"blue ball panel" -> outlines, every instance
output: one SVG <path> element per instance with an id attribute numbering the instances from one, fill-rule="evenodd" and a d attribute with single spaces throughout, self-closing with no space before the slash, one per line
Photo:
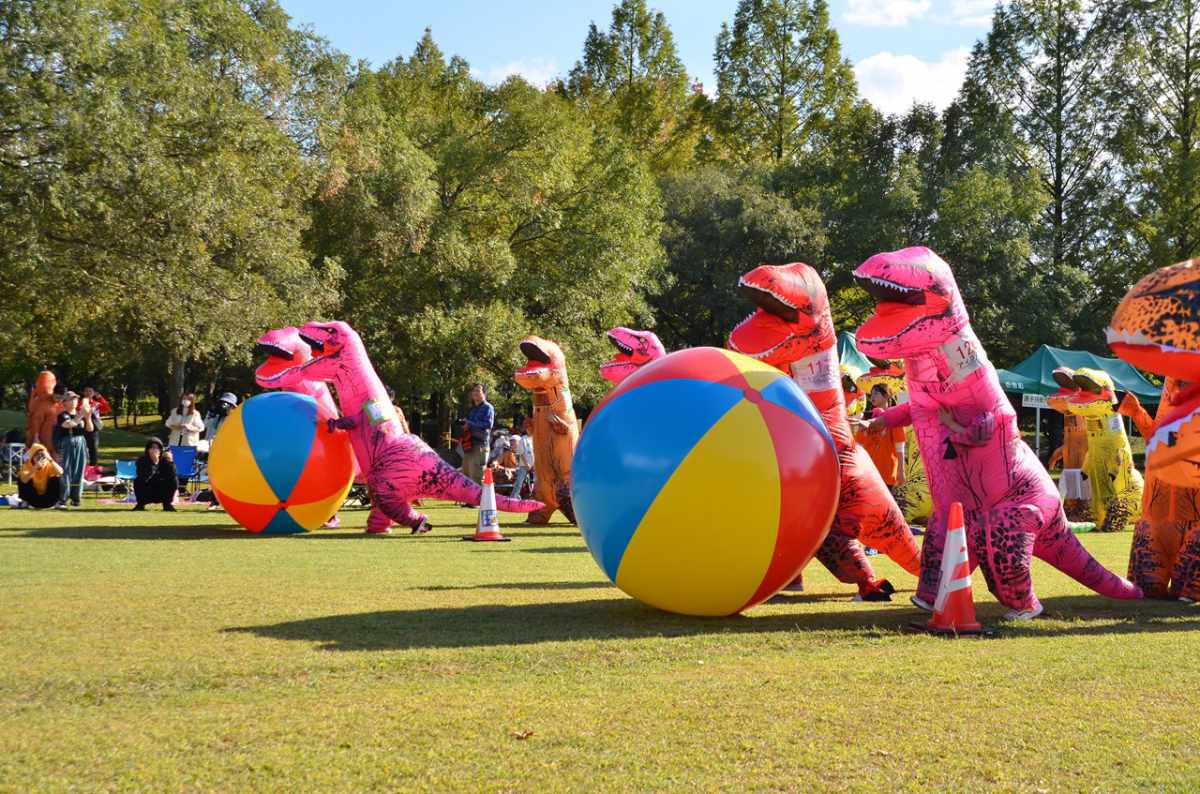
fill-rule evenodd
<path id="1" fill-rule="evenodd" d="M 717 421 L 743 398 L 742 390 L 702 380 L 676 379 L 650 383 L 618 396 L 589 419 L 575 453 L 572 467 L 573 499 L 582 532 L 591 553 L 611 580 L 615 581 L 622 556 L 644 515 L 685 456 Z"/>
<path id="2" fill-rule="evenodd" d="M 314 399 L 306 395 L 284 392 L 272 392 L 255 396 L 246 402 L 243 408 L 243 423 L 247 440 L 259 469 L 279 500 L 286 502 L 306 465 L 316 430 L 317 407 Z"/>

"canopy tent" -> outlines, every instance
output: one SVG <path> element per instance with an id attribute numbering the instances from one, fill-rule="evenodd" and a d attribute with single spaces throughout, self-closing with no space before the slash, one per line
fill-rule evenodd
<path id="1" fill-rule="evenodd" d="M 1059 387 L 1052 377 L 1053 370 L 1059 367 L 1079 368 L 1084 367 L 1102 370 L 1110 375 L 1119 391 L 1133 392 L 1142 402 L 1158 403 L 1161 388 L 1151 383 L 1132 366 L 1118 359 L 1101 357 L 1085 351 L 1068 350 L 1042 345 L 1029 357 L 1010 369 L 999 369 L 998 373 L 1002 388 L 1008 392 L 1047 395 L 1054 393 Z"/>
<path id="2" fill-rule="evenodd" d="M 837 334 L 837 352 L 840 364 L 846 368 L 852 378 L 856 380 L 873 367 L 872 362 L 858 350 L 855 336 L 852 332 L 844 331 Z"/>

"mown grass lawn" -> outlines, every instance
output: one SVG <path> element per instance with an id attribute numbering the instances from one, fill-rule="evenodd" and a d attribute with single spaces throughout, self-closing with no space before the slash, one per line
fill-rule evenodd
<path id="1" fill-rule="evenodd" d="M 100 507 L 89 497 L 83 509 L 65 512 L 0 511 L 0 790 L 92 790 L 354 791 L 367 790 L 542 790 L 1185 791 L 1199 788 L 1200 609 L 1161 603 L 1117 603 L 1100 599 L 1040 563 L 1035 575 L 1048 615 L 1031 624 L 1001 626 L 997 639 L 948 641 L 904 632 L 919 613 L 906 603 L 914 581 L 886 561 L 877 563 L 904 591 L 894 604 L 858 604 L 818 566 L 808 568 L 808 592 L 727 620 L 686 619 L 644 608 L 607 584 L 572 526 L 506 527 L 513 544 L 475 545 L 458 541 L 472 527 L 473 511 L 434 505 L 435 533 L 424 537 L 363 537 L 364 510 L 343 511 L 343 529 L 287 538 L 252 537 L 233 526 L 226 515 L 187 508 L 174 515 Z M 1130 535 L 1082 537 L 1107 565 L 1123 569 Z M 995 624 L 1001 610 L 977 581 L 980 617 Z"/>

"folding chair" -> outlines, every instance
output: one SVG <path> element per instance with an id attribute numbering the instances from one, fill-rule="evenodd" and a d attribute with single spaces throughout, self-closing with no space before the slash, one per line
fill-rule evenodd
<path id="1" fill-rule="evenodd" d="M 196 460 L 197 448 L 189 446 L 171 446 L 169 449 L 172 455 L 174 462 L 177 476 L 181 478 L 189 478 L 188 489 L 192 484 L 192 479 L 197 475 L 196 466 Z"/>
<path id="2" fill-rule="evenodd" d="M 137 468 L 135 460 L 122 460 L 118 459 L 115 463 L 116 470 L 115 477 L 116 483 L 113 490 L 115 495 L 116 487 L 123 486 L 126 490 L 126 502 L 136 501 L 134 494 L 133 484 L 137 479 Z"/>

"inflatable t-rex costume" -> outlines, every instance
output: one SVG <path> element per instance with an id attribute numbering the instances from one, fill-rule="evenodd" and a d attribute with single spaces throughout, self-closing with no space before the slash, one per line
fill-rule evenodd
<path id="1" fill-rule="evenodd" d="M 1060 386 L 1059 390 L 1047 398 L 1048 407 L 1062 415 L 1064 425 L 1063 444 L 1052 452 L 1046 468 L 1051 469 L 1061 463 L 1063 471 L 1059 481 L 1059 493 L 1063 499 L 1065 512 L 1069 519 L 1082 520 L 1085 516 L 1091 518 L 1089 504 L 1091 496 L 1090 486 L 1082 474 L 1088 446 L 1087 421 L 1084 416 L 1072 413 L 1069 409 L 1069 400 L 1077 390 L 1074 380 L 1074 370 L 1064 367 L 1053 370 L 1053 377 Z"/>
<path id="2" fill-rule="evenodd" d="M 1200 601 L 1200 456 L 1200 342 L 1200 260 L 1189 260 L 1153 272 L 1134 285 L 1118 306 L 1107 332 L 1110 347 L 1123 359 L 1136 366 L 1167 376 L 1154 424 L 1134 396 L 1128 393 L 1121 412 L 1132 416 L 1146 439 L 1146 480 L 1142 517 L 1135 527 L 1128 574 L 1150 597 Z"/>
<path id="3" fill-rule="evenodd" d="M 513 374 L 517 384 L 531 392 L 534 406 L 531 432 L 534 447 L 535 495 L 545 505 L 527 516 L 530 524 L 547 524 L 555 509 L 561 510 L 571 523 L 576 523 L 570 497 L 571 463 L 579 435 L 579 427 L 572 404 L 564 355 L 556 342 L 530 335 L 519 344 L 528 364 Z"/>
<path id="4" fill-rule="evenodd" d="M 331 426 L 348 430 L 359 468 L 364 472 L 373 500 L 367 524 L 368 534 L 387 534 L 393 521 L 418 532 L 427 531 L 427 516 L 412 509 L 411 502 L 421 497 L 441 498 L 478 506 L 482 488 L 448 465 L 418 436 L 404 432 L 388 395 L 369 360 L 360 337 L 346 322 L 313 323 L 300 327 L 298 336 L 310 347 L 312 359 L 288 366 L 270 375 L 255 377 L 264 388 L 292 388 L 304 381 L 333 381 L 343 416 L 330 421 Z M 541 502 L 496 496 L 497 508 L 509 512 L 525 512 L 542 508 Z"/>
<path id="5" fill-rule="evenodd" d="M 971 564 L 981 567 L 990 591 L 1009 609 L 1009 618 L 1032 618 L 1043 611 L 1031 579 L 1031 557 L 1036 556 L 1103 595 L 1114 598 L 1139 598 L 1142 592 L 1131 583 L 1104 569 L 1069 530 L 1053 480 L 1018 434 L 1016 416 L 973 330 L 949 265 L 928 248 L 914 247 L 872 256 L 855 271 L 856 278 L 878 303 L 875 312 L 857 332 L 858 345 L 865 354 L 882 359 L 904 357 L 910 402 L 885 411 L 881 419 L 887 426 L 914 424 L 935 506 L 923 546 L 922 577 L 914 603 L 928 610 L 937 598 L 948 512 L 953 501 L 963 504 Z"/>
<path id="6" fill-rule="evenodd" d="M 904 462 L 905 480 L 904 484 L 896 487 L 895 494 L 906 521 L 911 524 L 920 521 L 927 521 L 933 506 L 924 465 L 912 426 L 905 427 L 905 458 Z M 907 390 L 903 367 L 901 363 L 891 363 L 886 367 L 874 367 L 858 379 L 857 388 L 868 394 L 875 385 L 881 383 L 888 387 L 893 397 L 907 399 Z"/>
<path id="7" fill-rule="evenodd" d="M 1106 532 L 1123 530 L 1137 509 L 1142 497 L 1143 479 L 1134 466 L 1130 444 L 1121 419 L 1115 409 L 1115 385 L 1108 374 L 1095 369 L 1081 368 L 1074 371 L 1073 381 L 1077 387 L 1065 404 L 1072 414 L 1085 418 L 1088 446 L 1083 468 L 1090 483 L 1093 515 L 1098 530 Z"/>
<path id="8" fill-rule="evenodd" d="M 599 371 L 601 376 L 615 386 L 641 367 L 667 354 L 657 335 L 650 331 L 634 330 L 623 327 L 609 329 L 607 336 L 617 351 L 611 360 L 600 366 Z"/>
<path id="9" fill-rule="evenodd" d="M 61 405 L 54 397 L 53 390 L 57 382 L 54 374 L 49 371 L 42 371 L 37 377 L 34 388 L 30 395 L 27 405 L 27 417 L 26 446 L 31 448 L 34 443 L 41 443 L 52 458 L 58 454 L 53 444 L 53 432 L 58 416 L 61 411 Z"/>
<path id="10" fill-rule="evenodd" d="M 876 579 L 858 544 L 846 541 L 852 538 L 883 552 L 915 576 L 920 576 L 920 552 L 899 508 L 865 449 L 855 444 L 846 412 L 832 318 L 824 285 L 815 270 L 803 262 L 779 266 L 761 265 L 740 278 L 739 287 L 759 308 L 730 332 L 729 348 L 786 371 L 807 394 L 820 413 L 837 447 L 841 479 L 841 493 L 829 537 L 816 556 L 840 581 L 858 584 L 863 599 L 878 600 L 874 594 L 882 588 L 885 596 L 894 591 L 886 581 Z"/>

